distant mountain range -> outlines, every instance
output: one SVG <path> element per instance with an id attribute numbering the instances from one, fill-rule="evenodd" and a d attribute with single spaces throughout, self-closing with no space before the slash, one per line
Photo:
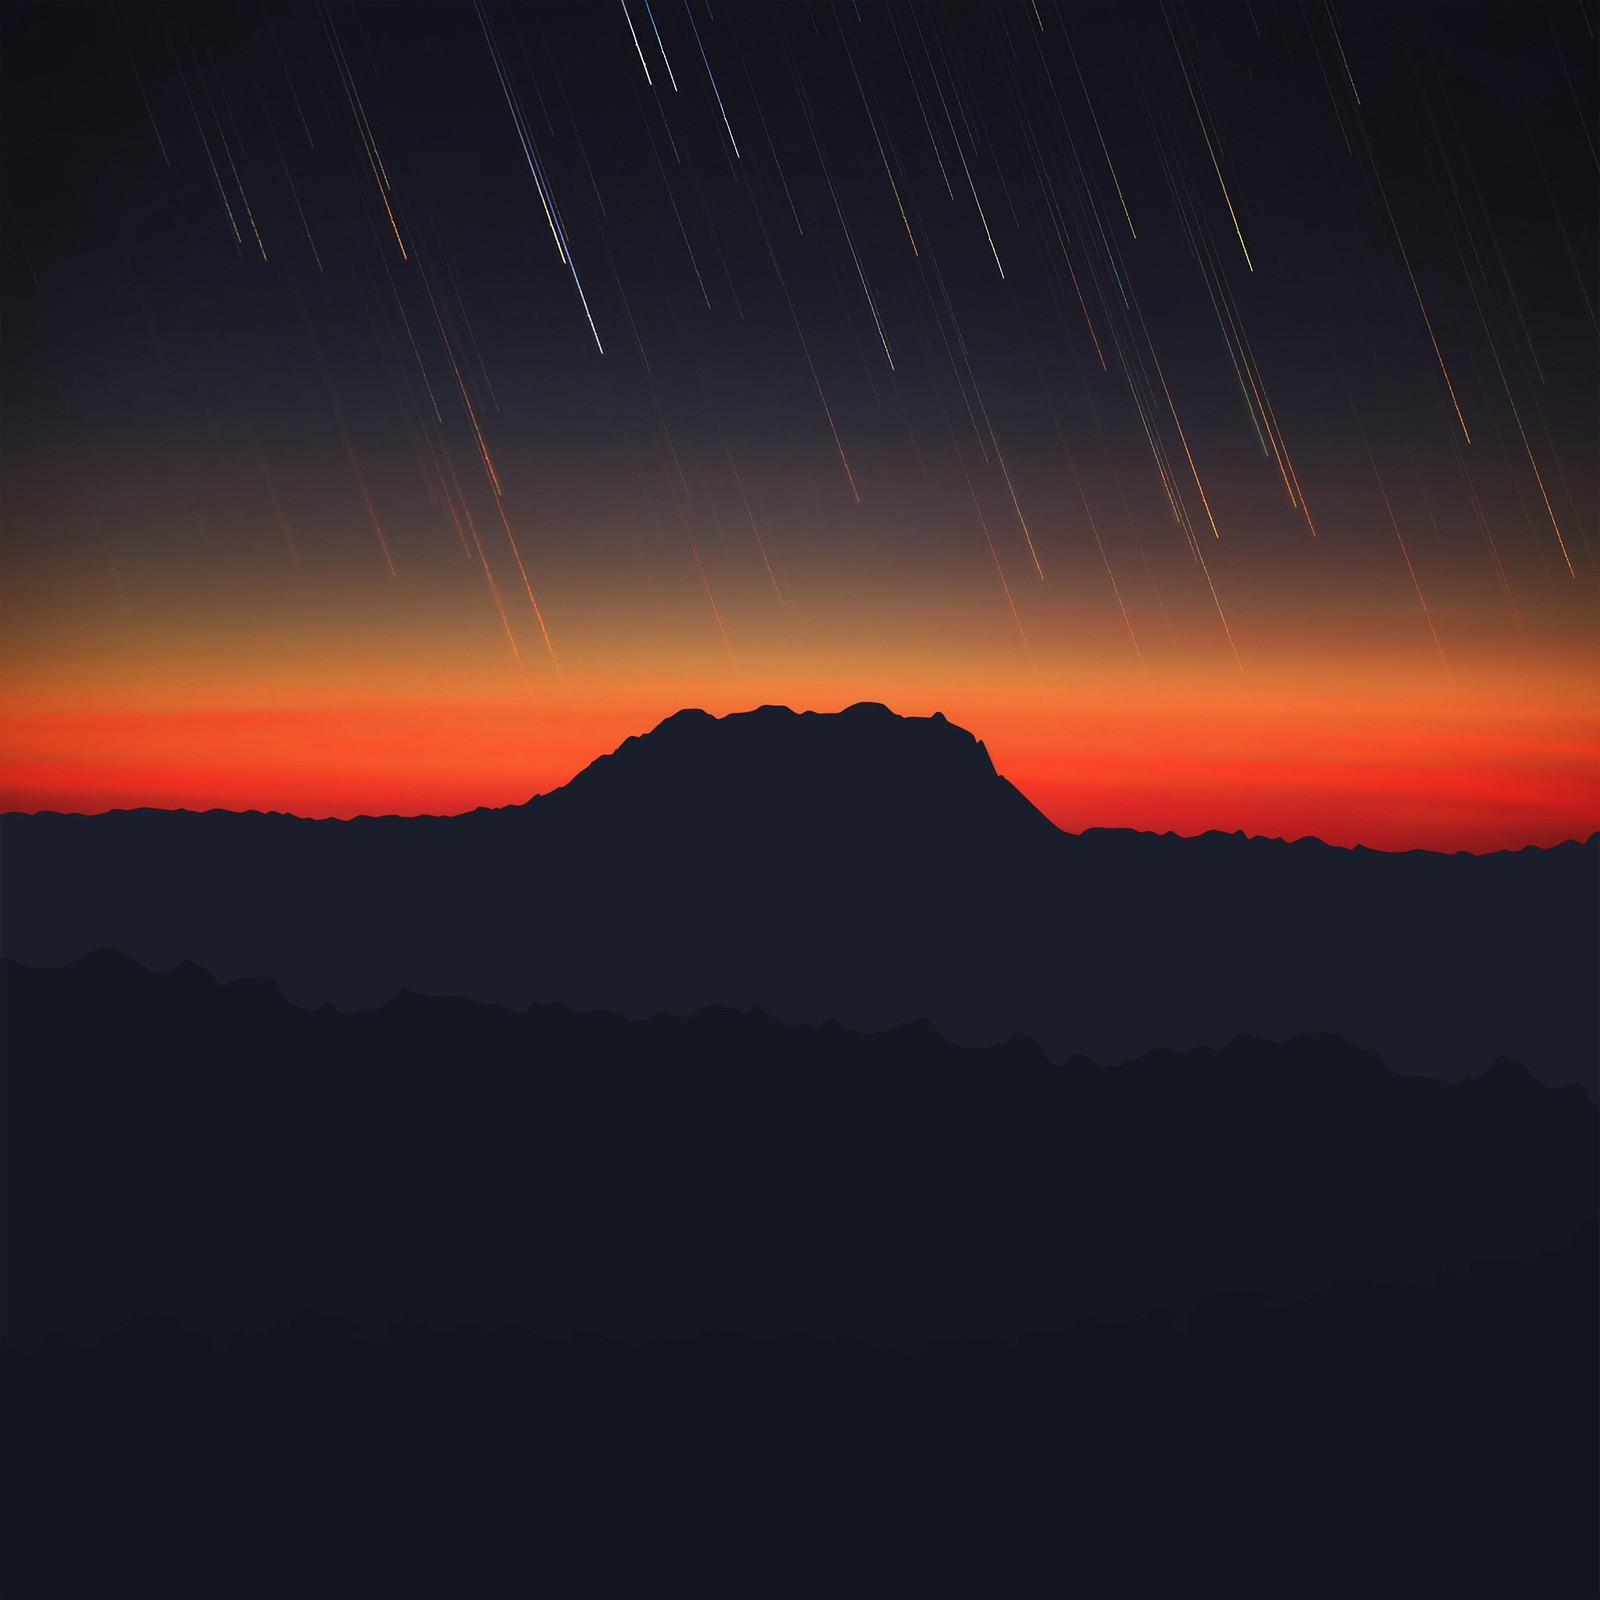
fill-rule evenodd
<path id="1" fill-rule="evenodd" d="M 721 1010 L 642 1022 L 545 1006 L 525 1013 L 407 993 L 366 1014 L 296 1009 L 264 980 L 222 985 L 193 965 L 155 973 L 105 951 L 57 971 L 0 963 L 5 1045 L 0 1161 L 4 1333 L 25 1344 L 55 1330 L 97 1336 L 140 1313 L 176 1314 L 198 1329 L 225 1334 L 312 1310 L 378 1328 L 400 1320 L 640 1337 L 724 1328 L 755 1334 L 849 1335 L 898 1343 L 1065 1328 L 1084 1318 L 1186 1312 L 1213 1290 L 1295 1300 L 1343 1280 L 1426 1282 L 1480 1260 L 1523 1260 L 1564 1245 L 1600 1206 L 1600 1112 L 1578 1086 L 1550 1090 L 1508 1060 L 1458 1085 L 1393 1074 L 1372 1054 L 1325 1035 L 1150 1056 L 1109 1069 L 1079 1057 L 1055 1064 L 1030 1040 L 978 1051 L 948 1044 L 926 1023 L 871 1037 Z"/>
<path id="2" fill-rule="evenodd" d="M 403 988 L 515 1006 L 554 1001 L 634 1015 L 759 1005 L 781 1020 L 877 1029 L 926 1019 L 960 1043 L 995 1044 L 1021 1031 L 1058 1057 L 1071 1050 L 1112 1061 L 1159 1047 L 1217 1046 L 1240 1034 L 1342 1033 L 1403 1071 L 1459 1078 L 1508 1055 L 1551 1084 L 1578 1082 L 1600 1092 L 1596 892 L 1600 840 L 1482 857 L 1381 853 L 1213 834 L 1195 840 L 1112 831 L 1064 835 L 995 771 L 981 742 L 938 716 L 916 720 L 866 703 L 832 716 L 768 707 L 719 719 L 685 710 L 528 805 L 445 818 L 308 821 L 278 815 L 136 811 L 88 817 L 13 814 L 0 819 L 5 955 L 52 966 L 108 945 L 158 967 L 190 958 L 225 978 L 272 976 L 297 1003 L 376 1006 Z"/>
<path id="3" fill-rule="evenodd" d="M 1387 855 L 1219 835 L 1062 834 L 1002 778 L 968 732 L 868 705 L 835 715 L 681 713 L 528 805 L 455 817 L 322 822 L 253 813 L 5 816 L 0 827 L 0 1332 L 0 1592 L 8 1594 L 693 1595 L 1594 1595 L 1600 1497 L 1597 841 L 1491 856 Z"/>

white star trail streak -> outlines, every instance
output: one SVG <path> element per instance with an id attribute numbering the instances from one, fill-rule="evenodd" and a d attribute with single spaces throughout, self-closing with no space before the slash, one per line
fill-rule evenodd
<path id="1" fill-rule="evenodd" d="M 116 6 L 106 29 L 80 9 L 31 5 L 8 35 L 3 239 L 8 445 L 8 583 L 37 584 L 154 661 L 160 583 L 180 568 L 238 607 L 241 631 L 331 622 L 315 671 L 486 684 L 543 722 L 649 679 L 650 693 L 812 693 L 835 656 L 900 684 L 948 673 L 970 700 L 1077 684 L 1153 706 L 1167 681 L 1256 703 L 1345 694 L 1381 655 L 1423 700 L 1490 682 L 1495 706 L 1592 663 L 1596 588 L 1592 403 L 1599 366 L 1595 6 L 1366 7 L 881 0 L 660 0 L 579 6 L 262 0 L 250 6 Z M 64 465 L 90 487 L 103 528 L 57 512 Z M 403 660 L 378 659 L 408 627 L 433 643 Z M 126 629 L 106 575 L 114 567 L 133 604 Z"/>
<path id="2" fill-rule="evenodd" d="M 504 63 L 501 51 L 494 37 L 482 0 L 475 0 L 475 8 L 530 172 L 533 176 L 546 219 L 562 260 L 567 267 L 598 351 L 604 355 L 604 348 L 579 277 L 564 230 L 559 221 L 558 213 L 519 100 Z"/>

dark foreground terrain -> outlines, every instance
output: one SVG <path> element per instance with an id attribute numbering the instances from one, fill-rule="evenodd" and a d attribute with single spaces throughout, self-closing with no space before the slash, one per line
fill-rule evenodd
<path id="1" fill-rule="evenodd" d="M 296 1009 L 266 980 L 220 984 L 194 966 L 157 973 L 108 951 L 59 971 L 0 966 L 6 1046 L 0 1126 L 4 1283 L 1 1579 L 6 1595 L 967 1595 L 1594 1595 L 1600 1579 L 1596 1108 L 1581 1088 L 1548 1089 L 1508 1060 L 1457 1084 L 1395 1075 L 1375 1056 L 1326 1035 L 1148 1056 L 1116 1067 L 1050 1059 L 1029 1040 L 968 1051 L 923 1024 L 872 1037 L 724 1011 L 642 1021 L 541 1006 L 525 1013 L 409 994 L 366 1014 Z"/>
<path id="2" fill-rule="evenodd" d="M 173 1322 L 140 1321 L 84 1350 L 58 1338 L 4 1360 L 5 1585 L 9 1595 L 1236 1595 L 1593 1596 L 1597 1582 L 1597 1234 L 1592 1223 L 1531 1264 L 1485 1266 L 1428 1287 L 1346 1285 L 1276 1310 L 1246 1296 L 1210 1296 L 1182 1324 L 1167 1316 L 1022 1338 L 939 1342 L 917 1353 L 841 1341 L 706 1334 L 631 1347 L 596 1339 L 392 1327 L 374 1344 L 336 1323 L 305 1318 L 217 1347 Z"/>

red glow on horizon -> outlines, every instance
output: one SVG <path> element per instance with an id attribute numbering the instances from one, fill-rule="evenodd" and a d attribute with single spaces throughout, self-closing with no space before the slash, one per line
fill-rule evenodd
<path id="1" fill-rule="evenodd" d="M 1583 726 L 1527 727 L 1488 711 L 1471 726 L 1441 726 L 1403 715 L 1384 726 L 1307 714 L 1287 702 L 1219 709 L 1202 718 L 1183 707 L 1108 703 L 1073 717 L 999 699 L 959 707 L 946 697 L 937 705 L 895 707 L 916 716 L 939 709 L 984 740 L 997 769 L 1066 831 L 1119 827 L 1192 836 L 1213 830 L 1388 850 L 1494 851 L 1585 838 L 1600 825 L 1600 759 Z M 519 803 L 564 784 L 590 762 L 679 708 L 629 698 L 541 715 L 509 703 L 213 710 L 7 709 L 0 766 L 0 810 L 93 812 L 140 807 L 280 811 L 311 817 L 446 814 Z M 717 715 L 760 702 L 747 698 L 724 705 L 700 698 Z"/>

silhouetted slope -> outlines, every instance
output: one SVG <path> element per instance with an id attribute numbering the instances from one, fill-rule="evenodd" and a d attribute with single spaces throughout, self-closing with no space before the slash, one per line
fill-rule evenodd
<path id="1" fill-rule="evenodd" d="M 450 818 L 312 822 L 279 816 L 143 812 L 0 818 L 5 880 L 4 953 L 48 965 L 108 944 L 162 967 L 188 956 L 226 977 L 270 972 L 298 1002 L 375 1005 L 404 987 L 522 1006 L 536 999 L 643 1016 L 713 1004 L 763 1007 L 782 1019 L 882 1028 L 925 1016 L 964 1043 L 994 1043 L 1021 1029 L 1051 1050 L 1115 1059 L 1159 1045 L 1219 1044 L 1240 1033 L 1337 1032 L 1377 1049 L 1398 1069 L 1444 1075 L 1498 1053 L 1523 1061 L 1544 1081 L 1600 1084 L 1598 840 L 1486 857 L 1382 854 L 1214 835 L 1193 840 L 1099 831 L 1064 836 L 993 770 L 982 744 L 941 718 L 911 719 L 868 704 L 827 717 L 772 707 L 719 719 L 684 711 L 529 805 Z"/>
<path id="2" fill-rule="evenodd" d="M 591 763 L 568 784 L 524 808 L 576 818 L 576 825 L 616 828 L 655 844 L 685 830 L 704 832 L 708 804 L 719 808 L 736 831 L 743 833 L 749 822 L 809 820 L 809 831 L 839 847 L 851 833 L 883 843 L 896 835 L 936 849 L 938 858 L 949 856 L 952 841 L 975 831 L 998 829 L 1009 847 L 1043 845 L 1058 837 L 1060 831 L 995 770 L 982 742 L 936 713 L 927 719 L 899 717 L 881 705 L 864 702 L 840 714 L 797 713 L 778 705 L 717 719 L 700 710 L 680 710 L 645 737 L 630 737 L 614 752 Z M 773 847 L 805 847 L 804 838 L 774 837 Z"/>
<path id="3" fill-rule="evenodd" d="M 220 985 L 192 964 L 158 974 L 104 951 L 61 971 L 2 964 L 5 1059 L 0 1137 L 5 1330 L 14 1338 L 103 1330 L 138 1312 L 174 1313 L 209 1331 L 254 1326 L 306 1309 L 382 1324 L 398 1317 L 642 1335 L 717 1327 L 900 1340 L 1063 1327 L 1082 1315 L 1182 1311 L 1203 1291 L 1231 1287 L 1296 1297 L 1343 1278 L 1421 1279 L 1480 1258 L 1527 1258 L 1562 1241 L 1597 1207 L 1597 1110 L 1579 1088 L 1546 1089 L 1508 1061 L 1460 1085 L 1400 1076 L 1340 1039 L 1318 1036 L 1151 1057 L 1106 1070 L 1079 1057 L 1056 1066 L 1029 1040 L 977 1052 L 946 1044 L 926 1023 L 871 1037 L 723 1011 L 641 1022 L 539 1006 L 527 1014 L 406 994 L 373 1013 L 305 1012 L 263 980 Z"/>
<path id="4" fill-rule="evenodd" d="M 339 1324 L 306 1318 L 217 1347 L 169 1322 L 137 1322 L 85 1351 L 58 1337 L 28 1355 L 7 1347 L 3 1364 L 4 1591 L 13 1595 L 738 1596 L 1592 1596 L 1600 1585 L 1597 1232 L 1593 1223 L 1530 1265 L 1486 1267 L 1424 1287 L 1342 1285 L 1291 1307 L 1213 1296 L 1183 1326 L 1165 1318 L 1002 1342 L 949 1342 L 915 1353 L 852 1344 L 710 1335 L 631 1348 L 599 1340 L 394 1328 L 370 1345 Z"/>

